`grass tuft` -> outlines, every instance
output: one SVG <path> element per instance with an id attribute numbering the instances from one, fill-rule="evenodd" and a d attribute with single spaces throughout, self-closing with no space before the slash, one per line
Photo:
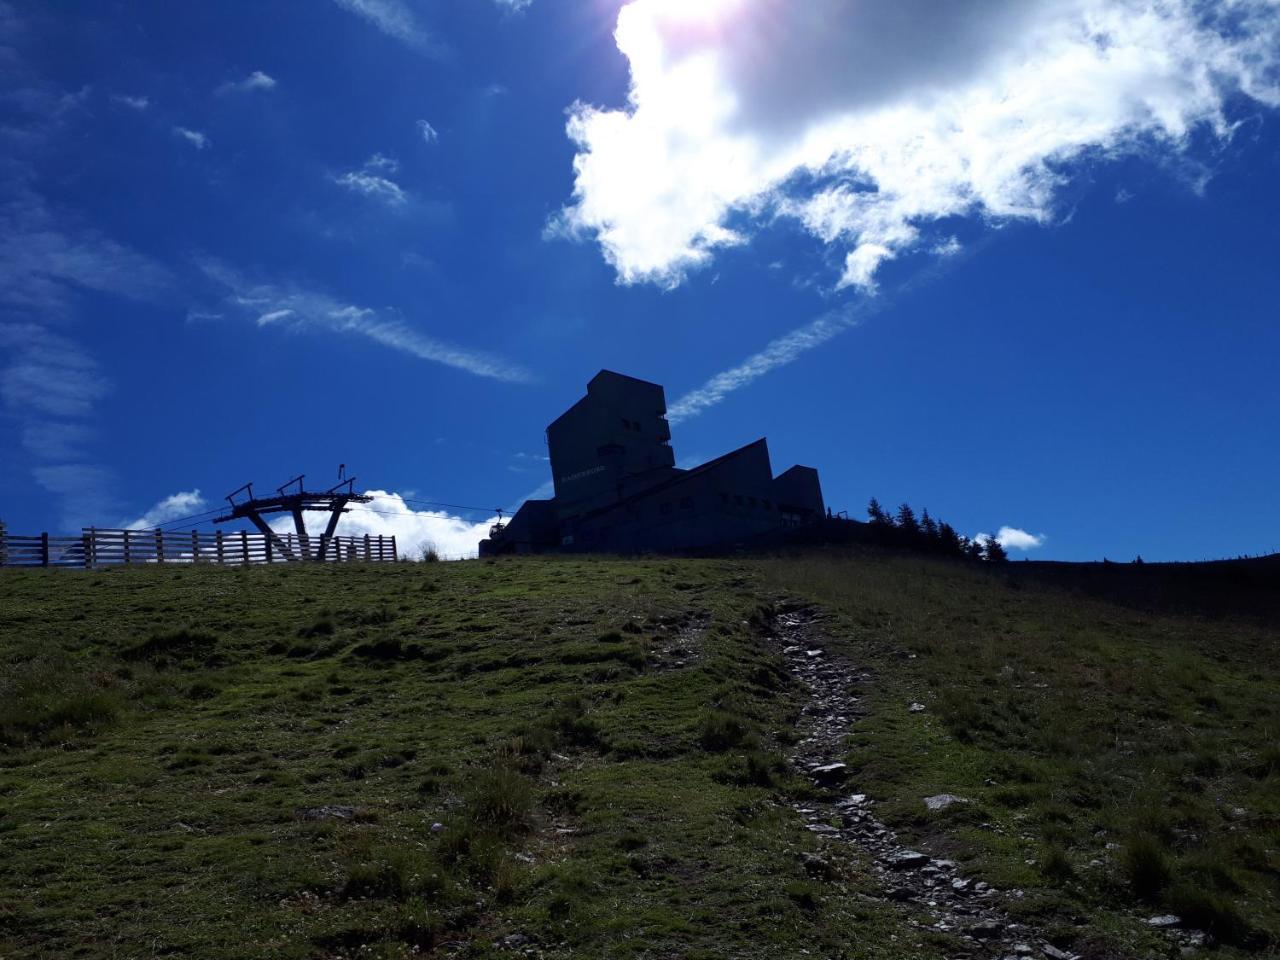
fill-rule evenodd
<path id="1" fill-rule="evenodd" d="M 1123 847 L 1121 864 L 1130 889 L 1137 898 L 1154 901 L 1172 880 L 1172 869 L 1167 851 L 1163 843 L 1151 833 L 1137 832 L 1129 837 Z"/>

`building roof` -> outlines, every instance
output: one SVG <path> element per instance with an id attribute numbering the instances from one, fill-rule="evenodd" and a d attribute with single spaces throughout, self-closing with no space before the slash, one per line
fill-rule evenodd
<path id="1" fill-rule="evenodd" d="M 588 383 L 588 391 L 590 391 L 591 386 L 599 380 L 603 378 L 612 378 L 631 381 L 659 389 L 663 389 L 661 385 L 656 383 L 606 369 L 601 369 Z"/>
<path id="2" fill-rule="evenodd" d="M 738 457 L 759 446 L 764 446 L 767 459 L 767 438 L 761 438 L 739 448 L 691 469 L 678 471 L 670 478 L 629 495 L 617 501 L 589 511 L 581 515 L 579 519 L 584 520 L 654 495 L 702 475 L 733 459 Z"/>
<path id="3" fill-rule="evenodd" d="M 547 428 L 549 430 L 576 410 L 590 399 L 591 387 L 603 378 L 608 378 L 629 381 L 660 390 L 664 390 L 662 385 L 602 368 L 588 383 L 588 393 L 576 401 L 567 409 L 550 423 Z"/>

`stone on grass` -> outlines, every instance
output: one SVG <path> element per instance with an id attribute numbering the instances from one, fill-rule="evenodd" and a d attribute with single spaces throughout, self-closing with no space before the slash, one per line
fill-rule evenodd
<path id="1" fill-rule="evenodd" d="M 811 774 L 817 784 L 823 786 L 834 786 L 844 781 L 848 774 L 847 764 L 837 762 L 817 767 L 811 770 Z"/>
<path id="2" fill-rule="evenodd" d="M 300 808 L 296 813 L 298 819 L 309 821 L 338 820 L 353 820 L 357 814 L 357 809 L 349 806 L 331 805 L 323 805 L 318 807 L 308 808 Z"/>
<path id="3" fill-rule="evenodd" d="M 886 860 L 887 865 L 895 869 L 916 869 L 929 863 L 930 858 L 924 854 L 909 850 L 899 850 L 889 855 Z"/>
<path id="4" fill-rule="evenodd" d="M 997 937 L 1002 933 L 1004 926 L 1000 921 L 988 919 L 979 922 L 973 925 L 968 928 L 968 934 L 976 939 L 992 939 Z"/>
<path id="5" fill-rule="evenodd" d="M 1148 918 L 1147 924 L 1153 927 L 1161 928 L 1176 927 L 1181 923 L 1180 917 L 1173 915 L 1162 915 Z"/>
<path id="6" fill-rule="evenodd" d="M 923 712 L 926 710 L 926 706 L 918 702 L 912 702 L 909 707 L 909 712 L 916 713 Z"/>
<path id="7" fill-rule="evenodd" d="M 944 810 L 953 805 L 969 803 L 968 799 L 946 793 L 924 798 L 924 803 L 929 811 L 939 811 Z"/>
<path id="8" fill-rule="evenodd" d="M 800 857 L 805 870 L 810 876 L 826 880 L 834 880 L 838 878 L 839 874 L 836 868 L 828 861 L 819 856 L 805 852 Z"/>

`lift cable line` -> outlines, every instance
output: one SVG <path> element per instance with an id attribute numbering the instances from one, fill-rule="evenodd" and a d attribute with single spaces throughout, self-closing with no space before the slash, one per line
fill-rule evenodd
<path id="1" fill-rule="evenodd" d="M 354 493 L 355 477 L 345 479 L 326 491 L 308 491 L 305 487 L 305 475 L 299 475 L 276 489 L 276 496 L 259 498 L 254 496 L 252 483 L 248 483 L 234 491 L 225 498 L 230 506 L 230 511 L 212 521 L 217 524 L 237 519 L 247 519 L 270 541 L 285 559 L 323 562 L 339 519 L 351 503 L 370 503 L 374 497 Z M 297 533 L 298 554 L 272 529 L 263 516 L 282 513 L 292 515 Z M 320 537 L 318 551 L 313 555 L 304 517 L 304 512 L 328 512 L 330 516 L 324 532 Z"/>
<path id="2" fill-rule="evenodd" d="M 397 498 L 406 503 L 443 507 L 445 508 L 492 515 L 499 510 L 505 513 L 512 512 L 505 508 L 483 507 L 462 505 L 404 497 Z M 374 499 L 395 500 L 397 497 L 379 496 Z"/>
<path id="3" fill-rule="evenodd" d="M 202 513 L 184 517 L 167 520 L 156 524 L 148 529 L 163 528 L 173 525 L 184 525 L 193 521 L 197 523 L 205 522 L 220 513 L 222 509 L 214 509 Z"/>

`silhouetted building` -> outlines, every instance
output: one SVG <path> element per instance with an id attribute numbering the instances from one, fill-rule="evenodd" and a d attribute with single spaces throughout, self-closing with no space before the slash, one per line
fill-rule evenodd
<path id="1" fill-rule="evenodd" d="M 528 500 L 505 526 L 480 543 L 480 555 L 561 551 L 643 552 L 688 550 L 747 541 L 823 518 L 824 506 L 817 470 L 796 465 L 775 478 L 764 438 L 692 469 L 676 468 L 662 386 L 603 370 L 589 382 L 586 395 L 546 428 L 555 495 L 551 500 Z"/>

